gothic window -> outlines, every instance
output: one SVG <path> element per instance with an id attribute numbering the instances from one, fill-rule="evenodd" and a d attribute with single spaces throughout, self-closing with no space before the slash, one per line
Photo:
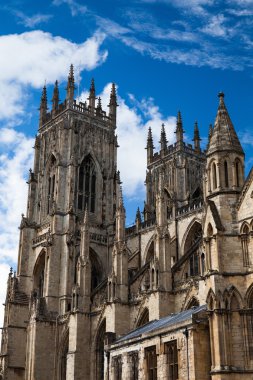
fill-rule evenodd
<path id="1" fill-rule="evenodd" d="M 228 172 L 228 166 L 227 161 L 224 161 L 224 175 L 225 183 L 225 187 L 229 187 L 229 183 Z"/>
<path id="2" fill-rule="evenodd" d="M 121 355 L 117 356 L 113 358 L 114 376 L 114 380 L 122 380 L 122 359 Z"/>
<path id="3" fill-rule="evenodd" d="M 101 325 L 98 332 L 96 346 L 96 380 L 104 380 L 104 344 L 105 332 L 106 324 L 105 320 L 104 320 Z"/>
<path id="4" fill-rule="evenodd" d="M 213 189 L 216 189 L 217 187 L 217 172 L 216 165 L 214 162 L 212 166 L 213 178 Z"/>
<path id="5" fill-rule="evenodd" d="M 90 249 L 90 253 L 91 269 L 91 291 L 92 291 L 101 283 L 102 279 L 102 275 L 103 271 L 102 269 L 102 265 L 98 257 L 98 256 L 94 250 Z"/>
<path id="6" fill-rule="evenodd" d="M 191 255 L 190 260 L 190 276 L 195 276 L 199 274 L 199 256 L 198 251 L 196 251 Z"/>
<path id="7" fill-rule="evenodd" d="M 236 187 L 239 187 L 240 185 L 240 162 L 237 160 L 235 163 L 235 173 Z"/>
<path id="8" fill-rule="evenodd" d="M 54 156 L 52 156 L 50 162 L 48 169 L 47 186 L 47 214 L 49 214 L 51 212 L 55 198 L 55 184 L 56 164 L 56 160 Z"/>
<path id="9" fill-rule="evenodd" d="M 177 342 L 178 341 L 174 340 L 165 345 L 165 350 L 167 357 L 168 379 L 171 380 L 177 380 L 178 378 L 178 359 Z"/>
<path id="10" fill-rule="evenodd" d="M 188 310 L 192 308 L 200 306 L 199 305 L 199 301 L 194 297 L 192 297 L 190 301 L 187 305 L 186 310 Z"/>
<path id="11" fill-rule="evenodd" d="M 243 262 L 244 266 L 249 266 L 250 262 L 249 261 L 249 226 L 246 224 L 245 224 L 242 230 L 241 236 L 241 240 L 243 256 Z"/>
<path id="12" fill-rule="evenodd" d="M 60 379 L 62 380 L 66 380 L 67 368 L 67 360 L 68 350 L 69 340 L 67 335 L 67 338 L 64 343 L 61 354 L 61 365 L 60 369 L 61 373 Z"/>
<path id="13" fill-rule="evenodd" d="M 45 272 L 45 252 L 42 252 L 38 258 L 34 269 L 34 289 L 36 292 L 38 297 L 40 297 L 40 298 L 44 296 L 44 292 Z"/>
<path id="14" fill-rule="evenodd" d="M 157 380 L 157 361 L 156 346 L 152 346 L 145 349 L 145 355 L 147 366 L 147 380 Z"/>
<path id="15" fill-rule="evenodd" d="M 89 154 L 83 161 L 79 169 L 78 184 L 78 210 L 84 210 L 86 206 L 90 212 L 93 213 L 95 212 L 96 194 L 96 174 L 95 165 L 92 159 Z"/>
<path id="16" fill-rule="evenodd" d="M 149 322 L 149 310 L 146 308 L 145 308 L 141 315 L 141 316 L 138 321 L 137 326 L 138 327 L 140 327 L 144 325 Z"/>
<path id="17" fill-rule="evenodd" d="M 139 376 L 138 377 L 139 365 L 139 359 L 138 352 L 130 352 L 129 356 L 131 361 L 131 365 L 130 380 L 138 380 Z"/>
<path id="18" fill-rule="evenodd" d="M 249 355 L 251 360 L 253 360 L 253 293 L 251 290 L 251 292 L 248 303 L 249 312 L 248 317 L 248 341 Z"/>

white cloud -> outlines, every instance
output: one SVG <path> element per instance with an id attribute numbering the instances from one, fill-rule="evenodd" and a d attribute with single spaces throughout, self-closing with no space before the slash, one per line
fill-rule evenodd
<path id="1" fill-rule="evenodd" d="M 26 93 L 26 86 L 31 86 L 35 88 L 41 87 L 46 79 L 49 84 L 57 80 L 66 80 L 70 63 L 79 67 L 80 71 L 85 69 L 90 70 L 103 63 L 107 57 L 107 51 L 99 51 L 106 35 L 98 32 L 81 44 L 77 44 L 61 37 L 56 37 L 42 31 L 32 31 L 21 34 L 4 35 L 0 37 L 0 119 L 3 119 L 22 114 L 26 105 L 25 99 Z"/>
<path id="2" fill-rule="evenodd" d="M 18 236 L 18 228 L 21 218 L 21 213 L 24 213 L 27 199 L 27 185 L 24 179 L 28 177 L 28 171 L 31 166 L 32 168 L 33 156 L 33 151 L 32 147 L 34 143 L 34 139 L 25 136 L 23 133 L 17 132 L 13 129 L 7 128 L 2 128 L 0 131 L 0 150 L 1 148 L 0 162 L 0 247 L 1 256 L 0 261 L 7 260 L 16 263 L 17 258 Z"/>
<path id="3" fill-rule="evenodd" d="M 54 0 L 53 3 L 53 5 L 60 6 L 58 5 L 66 4 L 69 6 L 71 13 L 72 16 L 76 16 L 80 14 L 83 14 L 87 12 L 87 7 L 81 4 L 74 0 Z"/>
<path id="4" fill-rule="evenodd" d="M 15 10 L 17 11 L 13 11 L 13 12 L 18 19 L 21 24 L 29 28 L 33 28 L 37 25 L 41 24 L 42 23 L 48 22 L 53 16 L 49 14 L 43 14 L 39 13 L 32 16 L 28 16 L 24 13 L 21 11 Z"/>
<path id="5" fill-rule="evenodd" d="M 225 18 L 223 14 L 219 14 L 211 17 L 207 25 L 199 30 L 203 31 L 202 32 L 207 34 L 213 37 L 221 37 L 225 38 L 233 35 L 233 30 L 235 29 L 226 26 L 225 23 L 227 21 L 226 16 Z"/>

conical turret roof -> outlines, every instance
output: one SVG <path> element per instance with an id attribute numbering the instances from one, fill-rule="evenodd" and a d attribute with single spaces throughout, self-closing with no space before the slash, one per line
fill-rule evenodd
<path id="1" fill-rule="evenodd" d="M 218 96 L 220 100 L 214 126 L 213 129 L 212 134 L 210 137 L 210 141 L 207 153 L 208 155 L 217 151 L 230 151 L 237 152 L 241 154 L 245 154 L 243 150 L 237 135 L 231 120 L 224 102 L 224 93 L 220 92 Z"/>

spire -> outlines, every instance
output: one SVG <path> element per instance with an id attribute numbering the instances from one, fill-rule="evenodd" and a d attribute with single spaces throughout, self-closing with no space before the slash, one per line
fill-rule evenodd
<path id="1" fill-rule="evenodd" d="M 59 94 L 58 81 L 56 80 L 53 93 L 52 104 L 52 110 L 53 116 L 57 113 L 59 105 Z"/>
<path id="2" fill-rule="evenodd" d="M 117 101 L 116 88 L 115 83 L 112 83 L 112 85 L 110 97 L 110 101 L 108 106 L 109 108 L 109 116 L 112 121 L 113 125 L 116 126 L 116 115 L 117 105 L 118 107 Z"/>
<path id="3" fill-rule="evenodd" d="M 67 106 L 72 107 L 74 99 L 75 82 L 74 79 L 74 69 L 73 64 L 71 64 L 68 78 L 67 91 L 67 99 L 66 97 L 67 102 Z"/>
<path id="4" fill-rule="evenodd" d="M 89 107 L 94 110 L 93 111 L 94 113 L 95 105 L 96 96 L 95 89 L 95 85 L 94 78 L 92 78 L 90 87 L 89 98 L 88 96 L 89 103 Z"/>
<path id="5" fill-rule="evenodd" d="M 196 153 L 199 153 L 201 151 L 200 147 L 200 143 L 201 139 L 199 134 L 199 130 L 197 121 L 196 120 L 194 127 L 194 139 L 193 137 L 194 144 L 194 149 Z"/>
<path id="6" fill-rule="evenodd" d="M 40 105 L 40 109 L 39 107 L 40 113 L 40 127 L 46 122 L 47 112 L 47 92 L 46 85 L 44 85 L 42 92 L 41 100 Z"/>
<path id="7" fill-rule="evenodd" d="M 159 141 L 161 145 L 161 151 L 164 152 L 166 151 L 167 147 L 167 142 L 168 142 L 166 138 L 166 136 L 165 127 L 164 122 L 161 127 L 161 134 L 160 141 Z"/>
<path id="8" fill-rule="evenodd" d="M 138 232 L 139 230 L 140 229 L 142 220 L 141 219 L 141 213 L 139 207 L 137 209 L 135 221 L 137 229 Z"/>
<path id="9" fill-rule="evenodd" d="M 176 132 L 175 130 L 176 136 L 177 143 L 178 142 L 183 142 L 183 133 L 184 133 L 182 121 L 181 113 L 182 112 L 178 111 L 176 127 Z"/>
<path id="10" fill-rule="evenodd" d="M 207 154 L 213 153 L 217 151 L 231 151 L 239 153 L 244 155 L 244 153 L 237 135 L 229 115 L 224 101 L 224 93 L 220 92 L 218 95 L 219 99 L 219 104 L 214 126 L 210 140 L 210 144 L 209 145 Z"/>
<path id="11" fill-rule="evenodd" d="M 154 145 L 153 144 L 153 140 L 151 127 L 149 127 L 148 131 L 147 144 L 146 148 L 147 150 L 147 162 L 148 164 L 151 163 L 153 156 Z"/>
<path id="12" fill-rule="evenodd" d="M 213 131 L 213 128 L 211 123 L 209 126 L 208 140 L 207 147 L 207 151 L 209 148 L 211 139 Z"/>

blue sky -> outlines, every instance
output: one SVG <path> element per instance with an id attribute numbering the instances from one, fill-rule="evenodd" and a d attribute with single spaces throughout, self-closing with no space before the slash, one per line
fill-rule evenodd
<path id="1" fill-rule="evenodd" d="M 57 0 L 30 1 L 20 0 L 9 0 L 0 4 L 0 189 L 0 284 L 4 284 L 9 265 L 15 266 L 17 257 L 18 227 L 21 212 L 25 212 L 27 188 L 25 181 L 33 160 L 33 138 L 37 131 L 38 109 L 42 86 L 47 83 L 49 101 L 52 94 L 52 86 L 55 80 L 59 80 L 61 97 L 64 101 L 66 81 L 70 63 L 74 64 L 78 86 L 77 95 L 84 101 L 92 76 L 95 80 L 97 93 L 101 95 L 104 109 L 106 109 L 111 81 L 116 83 L 119 97 L 118 119 L 119 153 L 119 164 L 127 213 L 127 223 L 132 224 L 138 204 L 142 209 L 144 198 L 145 158 L 145 144 L 148 125 L 152 125 L 156 148 L 159 140 L 160 126 L 164 121 L 168 140 L 172 143 L 174 139 L 175 115 L 181 109 L 187 141 L 191 143 L 194 121 L 198 120 L 204 149 L 209 126 L 214 120 L 217 107 L 217 93 L 221 90 L 225 92 L 225 100 L 231 116 L 246 153 L 246 175 L 252 164 L 253 132 L 252 128 L 253 80 L 252 76 L 253 56 L 252 50 L 253 44 L 253 0 L 101 0 L 93 1 Z M 4 297 L 5 287 L 1 285 L 0 298 Z"/>

